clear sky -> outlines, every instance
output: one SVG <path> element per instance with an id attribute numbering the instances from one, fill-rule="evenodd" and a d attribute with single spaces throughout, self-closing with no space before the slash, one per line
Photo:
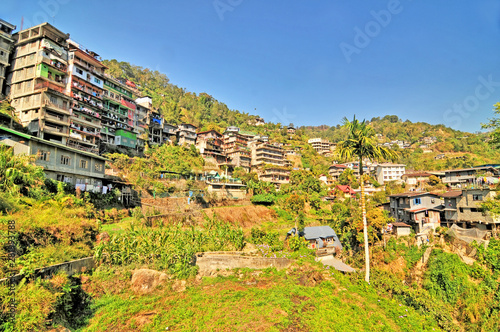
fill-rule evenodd
<path id="1" fill-rule="evenodd" d="M 172 83 L 197 93 L 207 92 L 233 109 L 262 116 L 267 121 L 305 125 L 338 125 L 344 116 L 370 119 L 376 116 L 394 114 L 414 122 L 442 123 L 453 128 L 470 132 L 480 130 L 480 124 L 493 116 L 493 105 L 500 101 L 500 0 L 462 1 L 436 0 L 302 0 L 175 0 L 153 1 L 1 0 L 0 17 L 20 28 L 22 16 L 26 27 L 48 21 L 86 47 L 98 53 L 105 59 L 117 59 L 164 72 Z"/>

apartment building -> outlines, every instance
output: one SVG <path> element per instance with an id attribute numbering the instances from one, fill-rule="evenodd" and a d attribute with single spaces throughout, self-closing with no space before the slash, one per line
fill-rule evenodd
<path id="1" fill-rule="evenodd" d="M 2 99 L 5 91 L 4 88 L 6 81 L 7 70 L 10 65 L 9 61 L 9 57 L 14 47 L 15 42 L 12 36 L 13 31 L 15 30 L 16 26 L 9 23 L 1 19 L 0 20 L 0 99 Z"/>
<path id="2" fill-rule="evenodd" d="M 329 167 L 329 174 L 333 181 L 338 181 L 338 180 L 340 176 L 348 167 L 348 166 L 341 164 L 334 164 Z"/>
<path id="3" fill-rule="evenodd" d="M 446 184 L 453 188 L 464 188 L 464 187 L 477 185 L 478 181 L 480 182 L 480 179 L 489 178 L 498 177 L 500 174 L 500 170 L 494 167 L 490 166 L 480 166 L 482 167 L 477 167 L 461 169 L 446 170 L 442 181 Z"/>
<path id="4" fill-rule="evenodd" d="M 12 105 L 16 110 L 16 114 L 22 125 L 28 128 L 32 135 L 65 145 L 69 136 L 71 98 L 66 92 L 66 85 L 68 77 L 68 42 L 69 34 L 63 33 L 46 22 L 14 34 L 15 47 L 7 80 L 7 87 L 6 92 L 12 100 Z"/>
<path id="5" fill-rule="evenodd" d="M 115 79 L 107 74 L 104 81 L 104 110 L 102 116 L 102 131 L 103 143 L 135 149 L 137 144 L 137 137 L 138 131 L 134 124 L 135 113 L 137 108 L 134 100 L 133 89 L 130 82 L 127 86 L 127 81 Z"/>
<path id="6" fill-rule="evenodd" d="M 236 167 L 240 167 L 244 169 L 249 172 L 251 167 L 251 151 L 248 146 L 249 140 L 247 136 L 239 134 L 239 130 L 237 131 L 230 131 L 226 130 L 223 137 L 223 153 L 227 156 L 228 162 L 228 166 Z"/>
<path id="7" fill-rule="evenodd" d="M 285 161 L 285 153 L 283 148 L 279 146 L 257 140 L 249 143 L 252 158 L 251 161 L 252 168 L 255 168 L 259 176 L 259 179 L 265 181 L 272 182 L 278 185 L 289 182 L 289 178 L 290 172 Z"/>
<path id="8" fill-rule="evenodd" d="M 336 145 L 332 143 L 325 139 L 317 138 L 313 138 L 308 140 L 308 142 L 318 153 L 319 154 L 328 154 L 332 152 L 335 146 Z"/>
<path id="9" fill-rule="evenodd" d="M 196 131 L 197 127 L 191 124 L 183 123 L 178 126 L 177 133 L 178 145 L 195 145 L 196 143 Z"/>
<path id="10" fill-rule="evenodd" d="M 146 142 L 148 142 L 149 132 L 149 126 L 148 122 L 149 118 L 149 114 L 151 113 L 152 107 L 152 101 L 151 97 L 148 96 L 144 97 L 140 97 L 135 100 L 136 108 L 137 106 L 134 121 L 138 132 L 137 135 L 137 145 L 138 149 L 144 149 Z"/>
<path id="11" fill-rule="evenodd" d="M 1 143 L 13 147 L 15 154 L 23 153 L 36 156 L 35 164 L 43 167 L 47 178 L 68 183 L 83 191 L 88 191 L 106 193 L 106 189 L 103 191 L 105 179 L 105 163 L 106 159 L 95 154 L 75 149 L 59 143 L 50 141 L 15 131 L 11 129 L 0 126 L 0 134 L 3 138 Z"/>
<path id="12" fill-rule="evenodd" d="M 88 50 L 72 40 L 68 40 L 69 52 L 69 78 L 66 93 L 72 97 L 69 137 L 67 141 L 67 145 L 77 149 L 94 153 L 99 153 L 102 125 L 101 121 L 104 108 L 103 99 L 103 86 L 105 77 L 104 74 L 106 68 L 98 59 L 98 54 Z"/>
<path id="13" fill-rule="evenodd" d="M 471 228 L 473 227 L 485 230 L 490 230 L 497 225 L 500 224 L 500 218 L 489 213 L 482 212 L 481 205 L 485 200 L 495 198 L 497 193 L 487 188 L 478 188 L 474 189 L 454 190 L 440 194 L 440 195 L 444 200 L 444 205 L 445 217 L 442 223 L 449 227 L 453 224 L 458 224 L 464 228 Z"/>
<path id="14" fill-rule="evenodd" d="M 210 131 L 199 132 L 197 133 L 196 142 L 196 147 L 204 158 L 213 158 L 216 162 L 218 164 L 224 163 L 226 160 L 226 156 L 223 152 L 223 135 L 215 130 L 208 130 Z"/>
<path id="15" fill-rule="evenodd" d="M 407 166 L 403 164 L 383 163 L 375 166 L 375 172 L 377 181 L 381 184 L 391 181 L 396 181 L 401 182 Z"/>

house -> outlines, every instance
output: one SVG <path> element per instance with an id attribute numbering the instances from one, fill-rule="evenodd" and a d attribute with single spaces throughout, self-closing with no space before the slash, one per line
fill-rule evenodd
<path id="1" fill-rule="evenodd" d="M 392 225 L 393 232 L 397 237 L 404 236 L 409 236 L 411 233 L 411 226 L 405 223 L 401 222 L 393 222 Z"/>
<path id="2" fill-rule="evenodd" d="M 333 181 L 338 181 L 339 178 L 342 173 L 348 168 L 346 165 L 340 164 L 334 164 L 329 167 L 329 175 L 332 177 Z"/>
<path id="3" fill-rule="evenodd" d="M 210 131 L 198 132 L 197 134 L 196 143 L 196 147 L 200 152 L 204 159 L 213 158 L 217 164 L 225 163 L 226 157 L 223 151 L 223 137 L 220 133 L 215 130 L 208 130 Z"/>
<path id="4" fill-rule="evenodd" d="M 383 184 L 389 181 L 401 181 L 402 177 L 405 173 L 405 169 L 406 165 L 402 164 L 383 163 L 376 166 L 375 170 L 376 176 L 377 181 L 381 184 Z"/>
<path id="5" fill-rule="evenodd" d="M 291 135 L 295 135 L 296 131 L 296 130 L 293 125 L 294 124 L 290 124 L 287 128 L 287 134 Z"/>
<path id="6" fill-rule="evenodd" d="M 445 175 L 442 182 L 453 188 L 458 188 L 462 189 L 466 187 L 472 187 L 480 185 L 489 181 L 484 182 L 484 181 L 480 179 L 496 177 L 500 176 L 500 170 L 496 168 L 489 166 L 480 166 L 482 167 L 477 167 L 461 169 L 449 170 L 445 171 Z"/>
<path id="7" fill-rule="evenodd" d="M 305 227 L 302 233 L 304 238 L 309 244 L 309 248 L 313 249 L 330 248 L 337 248 L 342 251 L 342 245 L 338 237 L 333 229 L 329 226 L 316 226 L 314 227 Z"/>
<path id="8" fill-rule="evenodd" d="M 335 189 L 337 191 L 339 191 L 343 193 L 343 197 L 346 198 L 353 198 L 356 196 L 356 192 L 348 185 L 337 185 Z"/>
<path id="9" fill-rule="evenodd" d="M 494 198 L 496 196 L 496 192 L 486 188 L 478 188 L 474 189 L 454 190 L 440 194 L 440 195 L 444 200 L 445 219 L 441 223 L 449 228 L 453 223 L 464 228 L 478 228 L 484 230 L 491 230 L 499 224 L 500 224 L 500 218 L 492 215 L 488 213 L 484 213 L 481 209 L 481 205 L 485 200 Z"/>
<path id="10" fill-rule="evenodd" d="M 308 140 L 308 143 L 316 150 L 318 154 L 323 154 L 330 153 L 335 146 L 334 144 L 329 142 L 328 140 L 319 138 L 313 138 Z"/>
<path id="11" fill-rule="evenodd" d="M 432 174 L 425 172 L 416 172 L 412 173 L 406 173 L 401 177 L 403 182 L 409 186 L 406 188 L 411 189 L 422 188 L 428 180 L 429 178 Z"/>
<path id="12" fill-rule="evenodd" d="M 191 124 L 183 123 L 178 126 L 177 132 L 178 144 L 179 145 L 181 146 L 185 144 L 188 145 L 195 145 L 197 136 L 196 131 L 197 127 Z"/>
<path id="13" fill-rule="evenodd" d="M 435 228 L 441 224 L 441 213 L 444 209 L 439 195 L 428 192 L 407 192 L 399 194 L 390 195 L 390 202 L 391 216 L 398 222 L 403 222 L 412 226 L 416 233 L 419 233 L 426 228 L 430 227 Z"/>
<path id="14" fill-rule="evenodd" d="M 43 167 L 47 178 L 71 184 L 75 189 L 78 188 L 83 191 L 87 191 L 107 193 L 108 188 L 104 189 L 105 171 L 105 158 L 92 153 L 72 148 L 57 142 L 54 142 L 22 133 L 11 129 L 0 126 L 1 143 L 13 147 L 15 155 L 23 153 L 36 156 L 35 165 Z"/>

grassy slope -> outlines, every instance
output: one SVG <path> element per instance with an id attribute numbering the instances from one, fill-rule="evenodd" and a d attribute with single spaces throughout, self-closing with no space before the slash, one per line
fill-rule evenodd
<path id="1" fill-rule="evenodd" d="M 88 290 L 96 296 L 94 307 L 96 311 L 88 326 L 80 331 L 163 331 L 167 330 L 172 331 L 429 331 L 439 329 L 430 319 L 384 295 L 380 295 L 372 288 L 363 284 L 350 281 L 338 273 L 314 264 L 305 263 L 301 266 L 296 266 L 286 271 L 266 270 L 261 274 L 246 270 L 237 271 L 233 276 L 189 280 L 187 290 L 181 293 L 173 292 L 169 284 L 148 295 L 136 295 L 128 288 L 129 273 L 117 270 L 96 273 L 88 285 Z"/>

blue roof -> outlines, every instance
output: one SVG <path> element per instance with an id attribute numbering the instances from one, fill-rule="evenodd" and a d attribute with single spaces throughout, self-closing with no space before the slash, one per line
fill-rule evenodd
<path id="1" fill-rule="evenodd" d="M 329 226 L 316 226 L 314 227 L 305 227 L 303 231 L 303 235 L 306 240 L 323 239 L 333 237 L 334 239 L 334 246 L 339 246 L 342 250 L 342 246 L 338 237 L 333 229 Z"/>

